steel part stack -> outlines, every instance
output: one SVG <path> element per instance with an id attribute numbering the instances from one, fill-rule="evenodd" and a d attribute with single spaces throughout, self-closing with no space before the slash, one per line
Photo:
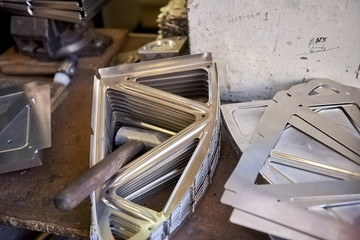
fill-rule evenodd
<path id="1" fill-rule="evenodd" d="M 188 36 L 188 25 L 186 5 L 186 0 L 170 0 L 168 4 L 160 9 L 160 13 L 157 20 L 159 29 L 159 39 L 164 38 L 180 36 Z"/>
<path id="2" fill-rule="evenodd" d="M 95 1 L 97 0 L 79 0 L 67 1 L 35 0 L 22 0 L 7 0 L 5 1 L 0 1 L 0 10 L 6 11 L 17 15 L 32 16 L 68 22 L 79 23 L 83 24 L 88 22 L 100 11 L 107 1 L 108 0 Z"/>
<path id="3" fill-rule="evenodd" d="M 272 100 L 222 105 L 221 109 L 225 124 L 237 147 L 243 153 L 237 166 L 225 185 L 225 191 L 220 202 L 234 207 L 230 218 L 231 222 L 287 239 L 356 239 L 360 233 L 360 134 L 360 89 L 346 86 L 327 79 L 315 79 L 302 84 L 296 85 L 285 91 L 278 92 Z"/>
<path id="4" fill-rule="evenodd" d="M 115 237 L 125 239 L 164 239 L 176 230 L 189 214 L 193 212 L 206 188 L 210 183 L 219 157 L 220 147 L 220 127 L 218 85 L 215 65 L 212 61 L 211 53 L 205 53 L 196 55 L 184 56 L 118 66 L 99 70 L 100 78 L 95 77 L 93 99 L 92 128 L 94 133 L 91 140 L 91 165 L 95 164 L 111 151 L 114 147 L 114 135 L 119 127 L 127 126 L 153 130 L 167 134 L 171 137 L 156 147 L 146 152 L 124 167 L 119 172 L 113 179 L 92 194 L 92 213 L 93 223 L 91 233 L 92 239 L 111 239 Z M 155 210 L 140 203 L 160 194 L 164 188 L 172 189 L 161 210 Z"/>

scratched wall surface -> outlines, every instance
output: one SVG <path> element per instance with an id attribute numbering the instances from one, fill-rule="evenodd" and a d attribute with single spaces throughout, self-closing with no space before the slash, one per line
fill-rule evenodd
<path id="1" fill-rule="evenodd" d="M 218 65 L 221 99 L 227 101 L 246 101 L 271 98 L 277 91 L 285 89 L 291 85 L 316 77 L 333 79 L 347 85 L 360 86 L 360 0 L 275 0 L 269 1 L 255 0 L 251 1 L 241 0 L 188 0 L 188 9 L 190 45 L 191 53 L 212 52 L 214 58 Z"/>

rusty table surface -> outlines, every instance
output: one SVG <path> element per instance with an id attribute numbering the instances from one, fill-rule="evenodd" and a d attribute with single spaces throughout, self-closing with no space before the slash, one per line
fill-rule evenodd
<path id="1" fill-rule="evenodd" d="M 90 199 L 88 198 L 71 212 L 62 212 L 56 209 L 53 203 L 53 199 L 56 193 L 86 170 L 89 166 L 90 136 L 92 132 L 90 125 L 91 115 L 92 93 L 94 74 L 93 70 L 84 68 L 77 71 L 72 82 L 68 87 L 68 95 L 53 113 L 51 122 L 52 140 L 52 147 L 41 151 L 42 166 L 0 175 L 0 224 L 9 225 L 32 230 L 85 239 L 89 239 L 89 231 L 91 214 L 90 209 Z M 221 204 L 220 200 L 225 182 L 238 162 L 238 158 L 230 143 L 224 131 L 222 131 L 222 145 L 220 158 L 212 183 L 206 191 L 204 196 L 199 205 L 177 232 L 172 235 L 171 239 L 261 239 L 268 238 L 265 234 L 235 225 L 229 222 L 232 207 Z M 140 36 L 130 35 L 124 46 L 121 48 L 121 52 L 135 50 L 140 46 L 152 40 L 153 36 Z"/>

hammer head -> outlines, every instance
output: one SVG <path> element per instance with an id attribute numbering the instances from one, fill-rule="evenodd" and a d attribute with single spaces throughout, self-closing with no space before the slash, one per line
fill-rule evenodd
<path id="1" fill-rule="evenodd" d="M 129 141 L 130 140 L 135 140 L 143 142 L 145 146 L 145 149 L 148 150 L 158 145 L 170 137 L 172 136 L 165 133 L 164 133 L 152 130 L 148 130 L 139 128 L 124 126 L 122 126 L 117 132 L 117 133 L 115 137 L 115 146 L 119 146 Z"/>

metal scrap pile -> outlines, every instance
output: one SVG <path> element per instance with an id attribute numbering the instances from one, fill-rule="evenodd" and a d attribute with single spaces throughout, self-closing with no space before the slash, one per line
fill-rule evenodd
<path id="1" fill-rule="evenodd" d="M 186 0 L 171 0 L 168 4 L 160 9 L 161 12 L 157 19 L 159 30 L 159 34 L 160 38 L 164 38 L 178 36 L 188 36 L 188 25 L 186 5 Z"/>
<path id="2" fill-rule="evenodd" d="M 226 104 L 221 107 L 226 125 L 236 144 L 243 153 L 237 166 L 225 185 L 225 191 L 221 199 L 222 203 L 232 206 L 234 209 L 230 218 L 231 222 L 287 239 L 356 239 L 360 234 L 360 134 L 360 89 L 346 86 L 327 79 L 315 79 L 308 82 L 294 86 L 288 90 L 278 92 L 272 100 L 234 104 Z"/>

